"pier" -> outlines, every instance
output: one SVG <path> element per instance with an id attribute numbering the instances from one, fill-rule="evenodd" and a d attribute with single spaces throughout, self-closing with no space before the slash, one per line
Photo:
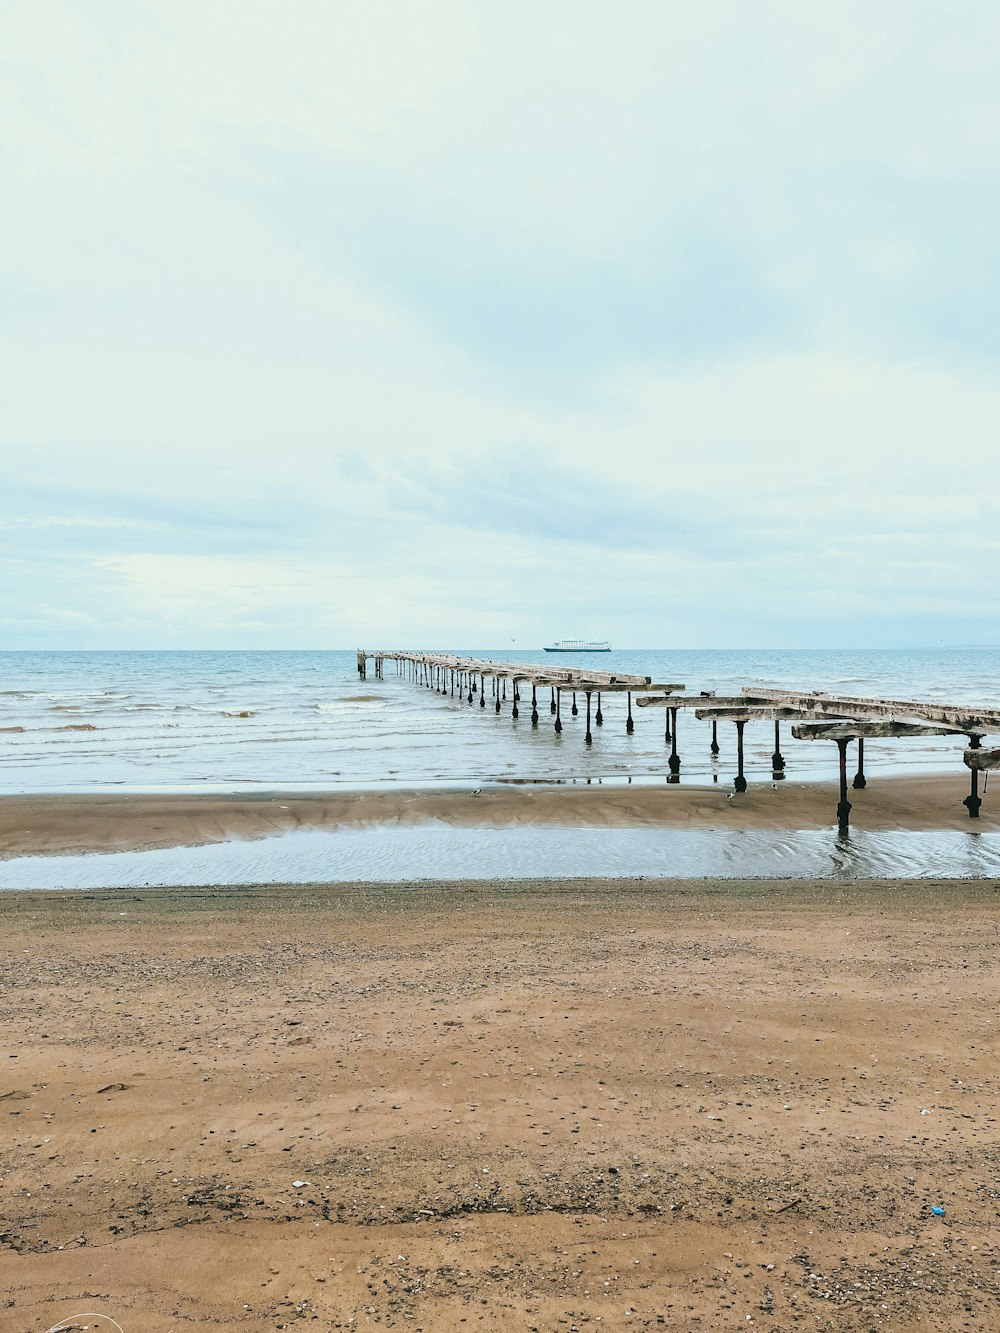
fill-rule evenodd
<path id="1" fill-rule="evenodd" d="M 848 746 L 855 743 L 857 767 L 850 782 L 853 790 L 865 789 L 864 744 L 866 739 L 902 739 L 920 736 L 963 736 L 969 741 L 962 758 L 970 773 L 970 793 L 963 801 L 970 818 L 978 818 L 982 804 L 978 775 L 1000 767 L 1000 749 L 982 749 L 984 737 L 1000 733 L 1000 709 L 907 700 L 855 697 L 818 691 L 745 687 L 737 695 L 721 696 L 712 691 L 690 692 L 685 684 L 654 682 L 651 677 L 545 664 L 516 664 L 430 652 L 357 650 L 358 677 L 366 679 L 370 662 L 377 679 L 384 679 L 386 662 L 394 664 L 395 674 L 411 682 L 485 710 L 488 704 L 498 715 L 508 703 L 512 720 L 518 719 L 530 689 L 530 726 L 540 726 L 539 692 L 548 692 L 548 710 L 555 733 L 562 733 L 565 698 L 570 698 L 570 717 L 585 716 L 584 744 L 594 745 L 594 728 L 604 726 L 604 696 L 625 695 L 624 731 L 631 736 L 635 727 L 633 705 L 638 709 L 664 709 L 667 783 L 679 783 L 682 761 L 679 750 L 677 721 L 680 710 L 692 711 L 696 719 L 711 724 L 710 754 L 719 755 L 718 724 L 733 723 L 736 735 L 736 772 L 733 781 L 735 795 L 747 791 L 743 732 L 749 723 L 770 722 L 774 728 L 774 750 L 771 757 L 772 781 L 786 777 L 786 758 L 781 751 L 781 725 L 787 723 L 786 737 L 803 742 L 827 741 L 837 745 L 839 773 L 838 827 L 846 832 L 853 806 L 848 797 Z"/>

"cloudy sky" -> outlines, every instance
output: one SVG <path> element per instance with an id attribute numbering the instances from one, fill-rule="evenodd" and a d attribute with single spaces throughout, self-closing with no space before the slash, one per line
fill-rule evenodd
<path id="1" fill-rule="evenodd" d="M 1000 645 L 1000 377 L 1000 5 L 920 0 L 654 0 L 482 3 L 471 0 L 9 0 L 0 7 L 0 647 L 500 647 L 593 633 L 624 647 Z"/>

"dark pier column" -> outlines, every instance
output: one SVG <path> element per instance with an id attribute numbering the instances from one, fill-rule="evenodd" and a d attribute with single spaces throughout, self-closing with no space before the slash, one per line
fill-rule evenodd
<path id="1" fill-rule="evenodd" d="M 847 752 L 848 738 L 837 739 L 839 754 L 839 767 L 840 797 L 837 809 L 838 824 L 840 831 L 845 832 L 849 826 L 849 817 L 852 806 L 847 797 Z"/>
<path id="2" fill-rule="evenodd" d="M 672 714 L 671 721 L 671 753 L 668 760 L 668 765 L 670 772 L 669 782 L 678 784 L 681 764 L 677 749 L 677 708 L 667 710 Z"/>
<path id="3" fill-rule="evenodd" d="M 480 678 L 480 692 L 479 705 L 481 709 L 485 708 L 485 677 L 481 673 Z"/>
<path id="4" fill-rule="evenodd" d="M 747 783 L 744 773 L 744 733 L 745 721 L 737 720 L 735 724 L 737 732 L 737 755 L 738 771 L 734 783 L 735 791 L 741 793 L 747 791 Z"/>
<path id="5" fill-rule="evenodd" d="M 634 733 L 634 722 L 632 712 L 632 691 L 627 691 L 627 710 L 626 733 L 630 735 Z"/>
<path id="6" fill-rule="evenodd" d="M 603 715 L 601 705 L 601 692 L 597 691 L 597 704 L 595 718 L 595 722 L 597 726 L 603 726 Z"/>
<path id="7" fill-rule="evenodd" d="M 780 751 L 780 723 L 775 719 L 774 726 L 774 751 L 772 755 L 772 771 L 774 775 L 782 774 L 785 767 L 785 761 Z"/>
<path id="8" fill-rule="evenodd" d="M 665 728 L 664 737 L 665 743 L 669 743 L 671 740 L 671 710 L 669 707 L 665 707 Z"/>
<path id="9" fill-rule="evenodd" d="M 512 718 L 516 720 L 519 716 L 518 704 L 519 698 L 519 693 L 517 683 L 517 678 L 512 678 Z"/>
<path id="10" fill-rule="evenodd" d="M 717 720 L 712 720 L 712 738 L 710 748 L 710 753 L 714 756 L 719 754 L 719 748 L 717 730 Z"/>
<path id="11" fill-rule="evenodd" d="M 450 672 L 450 687 L 451 697 L 454 697 L 455 693 L 455 684 L 456 674 L 453 668 Z"/>
<path id="12" fill-rule="evenodd" d="M 563 727 L 561 721 L 561 691 L 557 688 L 555 693 L 556 697 L 555 708 L 555 716 L 554 729 L 557 734 L 561 733 Z"/>
<path id="13" fill-rule="evenodd" d="M 586 744 L 591 745 L 593 740 L 591 728 L 591 690 L 586 691 L 586 731 L 585 740 Z"/>
<path id="14" fill-rule="evenodd" d="M 506 701 L 506 677 L 504 677 L 502 681 L 502 697 L 503 701 Z"/>
<path id="15" fill-rule="evenodd" d="M 539 716 L 537 705 L 537 696 L 536 683 L 532 682 L 532 700 L 531 723 L 533 728 L 537 728 Z"/>
<path id="16" fill-rule="evenodd" d="M 550 686 L 550 714 L 554 715 L 556 711 L 555 689 Z"/>
<path id="17" fill-rule="evenodd" d="M 467 673 L 468 691 L 467 701 L 470 705 L 473 703 L 474 695 L 474 680 L 471 672 Z"/>
<path id="18" fill-rule="evenodd" d="M 971 771 L 971 783 L 970 794 L 964 799 L 963 803 L 969 811 L 970 818 L 978 818 L 982 802 L 978 788 L 979 770 L 974 768 Z M 972 733 L 969 737 L 970 748 L 975 750 L 980 748 L 982 736 Z"/>
<path id="19" fill-rule="evenodd" d="M 574 689 L 572 695 L 572 702 L 571 713 L 574 717 L 578 715 L 579 709 L 577 703 L 576 691 Z"/>
<path id="20" fill-rule="evenodd" d="M 501 682 L 494 678 L 495 713 L 499 714 L 501 711 Z"/>
<path id="21" fill-rule="evenodd" d="M 858 737 L 858 767 L 852 783 L 853 788 L 858 789 L 865 789 L 867 782 L 864 772 L 864 737 Z"/>

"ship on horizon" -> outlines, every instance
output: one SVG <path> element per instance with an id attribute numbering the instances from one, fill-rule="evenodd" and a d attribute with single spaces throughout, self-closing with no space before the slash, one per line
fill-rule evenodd
<path id="1" fill-rule="evenodd" d="M 609 641 L 603 640 L 566 639 L 557 641 L 553 645 L 545 646 L 544 652 L 570 652 L 579 653 L 608 652 L 612 651 Z"/>

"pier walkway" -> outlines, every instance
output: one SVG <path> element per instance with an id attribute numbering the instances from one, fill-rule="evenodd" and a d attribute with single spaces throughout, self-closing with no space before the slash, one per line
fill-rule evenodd
<path id="1" fill-rule="evenodd" d="M 563 731 L 564 696 L 569 696 L 571 716 L 580 714 L 579 695 L 584 697 L 586 746 L 594 743 L 593 727 L 604 725 L 603 697 L 610 694 L 626 695 L 625 732 L 634 733 L 633 701 L 638 709 L 663 708 L 665 717 L 664 740 L 669 747 L 667 782 L 680 782 L 681 759 L 677 744 L 678 710 L 692 710 L 696 718 L 711 724 L 710 752 L 718 755 L 718 723 L 733 722 L 737 740 L 736 793 L 747 791 L 744 766 L 744 727 L 751 721 L 769 721 L 774 725 L 773 778 L 783 778 L 786 762 L 781 750 L 781 723 L 788 722 L 791 738 L 801 741 L 831 740 L 838 746 L 840 785 L 837 819 L 841 830 L 849 826 L 847 746 L 857 743 L 857 768 L 852 780 L 853 789 L 865 788 L 864 740 L 932 736 L 965 736 L 969 740 L 962 759 L 970 772 L 970 792 L 963 802 L 971 818 L 978 818 L 982 802 L 979 792 L 979 773 L 1000 767 L 1000 749 L 982 749 L 984 737 L 1000 733 L 1000 708 L 846 696 L 814 691 L 745 687 L 735 696 L 720 696 L 711 691 L 689 692 L 684 684 L 654 682 L 651 677 L 545 664 L 515 664 L 430 652 L 357 650 L 358 675 L 364 680 L 371 661 L 376 678 L 384 678 L 386 662 L 393 663 L 397 676 L 486 710 L 487 698 L 497 714 L 509 700 L 512 720 L 519 719 L 522 688 L 531 690 L 530 719 L 533 728 L 540 724 L 539 691 L 548 691 L 548 710 L 556 733 Z"/>

